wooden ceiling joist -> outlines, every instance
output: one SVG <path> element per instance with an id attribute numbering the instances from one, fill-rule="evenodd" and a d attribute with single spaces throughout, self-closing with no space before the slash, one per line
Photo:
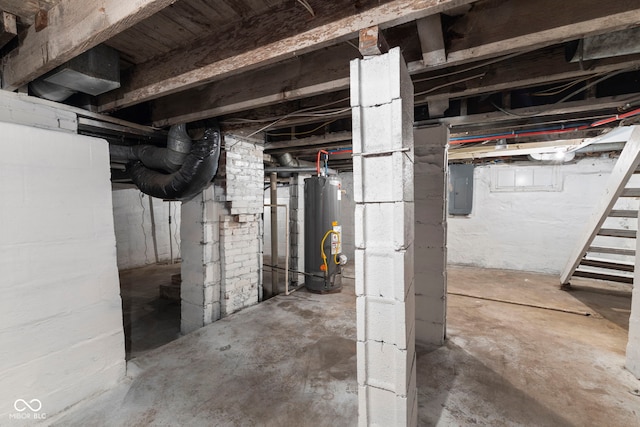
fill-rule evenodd
<path id="1" fill-rule="evenodd" d="M 132 1 L 110 0 L 62 0 L 49 10 L 47 27 L 37 32 L 33 24 L 29 29 L 21 45 L 7 56 L 2 69 L 3 74 L 2 89 L 14 90 L 29 82 L 78 55 L 154 14 L 176 0 L 142 0 Z"/>
<path id="2" fill-rule="evenodd" d="M 263 107 L 282 102 L 348 89 L 349 85 L 349 60 L 360 57 L 358 51 L 351 45 L 345 43 L 316 51 L 273 66 L 269 68 L 237 75 L 196 88 L 170 95 L 151 102 L 152 120 L 155 126 L 161 127 L 213 117 L 231 114 L 241 111 Z"/>
<path id="3" fill-rule="evenodd" d="M 349 61 L 358 55 L 345 44 L 304 55 L 298 55 L 295 61 L 273 65 L 270 69 L 237 74 L 241 70 L 231 67 L 237 56 L 218 61 L 227 64 L 227 73 L 234 75 L 217 82 L 158 99 L 152 103 L 152 118 L 154 126 L 162 126 L 233 113 L 252 108 L 258 108 L 287 100 L 309 97 L 328 92 L 342 90 L 348 87 Z M 442 66 L 438 61 L 418 61 L 409 65 L 413 74 L 436 77 L 428 82 L 416 84 L 416 93 L 427 92 L 421 100 L 425 102 L 555 82 L 602 72 L 615 71 L 636 65 L 638 57 L 604 59 L 588 64 L 592 69 L 582 70 L 579 63 L 567 63 L 561 47 L 548 52 L 525 54 L 470 73 L 437 78 Z M 604 14 L 612 19 L 595 18 L 590 14 L 580 14 L 586 21 L 575 21 L 567 14 L 553 20 L 554 28 L 540 24 L 526 30 L 537 31 L 520 37 L 511 30 L 503 29 L 501 35 L 503 39 L 498 43 L 494 26 L 488 25 L 467 30 L 480 40 L 493 40 L 491 49 L 483 48 L 484 54 L 494 57 L 505 54 L 504 46 L 515 40 L 523 47 L 523 37 L 534 43 L 552 44 L 583 37 L 586 24 L 597 19 L 600 32 L 613 31 L 635 19 L 622 15 L 619 10 L 626 10 L 631 17 L 640 14 L 640 8 L 634 9 L 628 2 L 613 0 L 611 14 Z M 123 89 L 116 96 L 125 97 L 119 99 L 103 97 L 102 110 L 130 104 L 165 93 L 171 88 L 162 88 L 161 82 L 145 86 L 156 93 L 144 95 L 139 91 Z M 471 56 L 458 54 L 463 50 L 471 49 L 466 45 L 458 43 L 452 47 L 447 60 L 447 71 L 463 69 Z M 258 65 L 259 58 L 241 55 L 241 61 L 251 68 Z M 270 62 L 272 57 L 284 53 L 264 49 L 261 53 L 263 61 Z M 533 22 L 539 22 L 548 11 L 533 9 Z M 580 3 L 579 9 L 587 8 L 596 3 L 592 0 L 576 0 L 571 4 Z M 450 83 L 463 77 L 471 77 L 474 73 L 482 76 L 457 85 Z M 225 71 L 206 67 L 209 76 Z M 183 90 L 185 85 L 173 78 L 169 78 Z M 487 9 L 481 9 L 479 17 L 483 17 Z M 427 21 L 419 20 L 418 25 L 426 25 Z M 304 71 L 296 75 L 295 70 Z M 598 13 L 604 13 L 601 6 Z M 459 68 L 449 68 L 457 64 Z"/>
<path id="4" fill-rule="evenodd" d="M 330 2 L 319 2 L 314 5 L 315 17 L 310 20 L 308 15 L 286 4 L 222 30 L 211 37 L 181 52 L 172 52 L 166 57 L 161 57 L 135 67 L 130 78 L 120 89 L 102 97 L 98 109 L 103 112 L 136 104 L 261 67 L 267 66 L 292 57 L 345 41 L 356 36 L 360 29 L 376 25 L 384 28 L 408 22 L 474 1 L 470 0 L 391 0 L 383 2 L 363 0 L 359 2 L 361 9 L 355 9 L 352 0 L 338 0 Z"/>

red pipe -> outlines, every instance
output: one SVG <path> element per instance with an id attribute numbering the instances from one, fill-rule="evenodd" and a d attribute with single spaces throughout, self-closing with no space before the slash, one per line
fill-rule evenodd
<path id="1" fill-rule="evenodd" d="M 588 125 L 584 125 L 570 128 L 544 131 L 537 131 L 517 133 L 513 132 L 509 134 L 470 138 L 452 141 L 449 142 L 450 145 L 455 145 L 467 143 L 489 141 L 501 139 L 546 135 L 573 132 L 600 126 L 609 123 L 636 115 L 640 114 L 640 108 L 626 113 L 599 120 Z"/>
<path id="2" fill-rule="evenodd" d="M 321 154 L 326 154 L 328 157 L 329 153 L 328 152 L 324 150 L 320 150 L 317 155 L 317 156 L 316 168 L 318 176 L 320 176 L 320 162 Z"/>

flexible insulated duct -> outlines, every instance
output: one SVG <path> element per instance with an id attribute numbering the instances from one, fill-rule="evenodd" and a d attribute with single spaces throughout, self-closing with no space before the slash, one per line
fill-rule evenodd
<path id="1" fill-rule="evenodd" d="M 110 145 L 111 160 L 131 160 L 127 167 L 133 181 L 142 192 L 156 198 L 181 200 L 185 201 L 191 199 L 205 188 L 211 181 L 217 172 L 221 143 L 221 136 L 218 128 L 207 128 L 202 139 L 192 142 L 188 136 L 184 125 L 179 125 L 171 128 L 166 149 L 149 145 L 129 146 Z"/>

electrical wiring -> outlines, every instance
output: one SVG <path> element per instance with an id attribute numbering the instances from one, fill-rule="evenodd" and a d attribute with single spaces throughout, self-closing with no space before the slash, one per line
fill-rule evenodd
<path id="1" fill-rule="evenodd" d="M 303 109 L 297 111 L 283 116 L 276 120 L 262 127 L 249 135 L 247 136 L 250 137 L 269 128 L 286 119 L 292 117 L 323 117 L 333 115 L 342 114 L 343 112 L 350 111 L 352 108 L 345 108 L 334 111 L 323 113 L 325 112 L 318 112 L 316 111 L 307 116 L 302 115 L 300 114 L 308 111 L 312 111 L 318 108 L 321 108 L 351 99 L 347 97 L 340 100 L 335 101 L 320 106 L 316 106 Z"/>
<path id="2" fill-rule="evenodd" d="M 413 80 L 414 84 L 417 83 L 441 78 L 463 73 L 476 69 L 480 68 L 510 59 L 533 51 L 534 49 L 529 50 L 521 51 L 491 60 L 472 66 L 466 68 L 461 70 L 453 71 L 448 73 L 436 75 L 420 79 Z"/>
<path id="3" fill-rule="evenodd" d="M 576 95 L 606 80 L 615 76 L 632 70 L 638 68 L 637 66 L 634 66 L 619 70 L 609 73 L 598 79 L 574 91 L 557 101 L 550 105 L 554 106 L 562 103 L 566 101 Z M 517 113 L 505 109 L 496 105 L 495 103 L 491 102 L 491 103 L 495 108 L 504 113 L 515 117 L 526 118 L 534 117 L 544 113 L 551 110 L 550 109 L 539 111 L 535 113 L 527 114 Z"/>
<path id="4" fill-rule="evenodd" d="M 578 84 L 588 80 L 594 77 L 597 77 L 603 75 L 603 72 L 598 74 L 592 75 L 563 84 L 558 86 L 534 93 L 531 95 L 540 97 L 547 96 L 554 96 L 559 94 Z"/>
<path id="5" fill-rule="evenodd" d="M 303 6 L 313 17 L 315 17 L 315 13 L 313 9 L 309 3 L 308 4 L 307 0 L 297 0 L 297 2 Z"/>
<path id="6" fill-rule="evenodd" d="M 453 138 L 450 139 L 450 145 L 456 145 L 470 143 L 496 140 L 505 138 L 507 139 L 523 137 L 527 137 L 565 133 L 574 132 L 594 128 L 619 120 L 623 120 L 633 116 L 640 115 L 640 108 L 638 108 L 623 114 L 619 114 L 603 119 L 598 120 L 590 123 L 580 124 L 576 124 L 570 127 L 545 128 L 522 131 L 515 131 L 498 134 L 484 135 L 479 135 L 468 138 L 463 137 Z"/>
<path id="7" fill-rule="evenodd" d="M 283 133 L 275 133 L 267 134 L 267 135 L 272 137 L 283 136 L 296 136 L 307 135 L 313 133 L 326 126 L 336 121 L 338 119 L 334 119 L 326 122 L 311 130 L 303 132 Z"/>
<path id="8" fill-rule="evenodd" d="M 420 92 L 414 94 L 414 97 L 422 96 L 435 91 L 439 89 L 460 83 L 475 79 L 484 77 L 487 73 L 481 73 L 476 75 L 465 78 L 439 85 L 424 91 Z"/>

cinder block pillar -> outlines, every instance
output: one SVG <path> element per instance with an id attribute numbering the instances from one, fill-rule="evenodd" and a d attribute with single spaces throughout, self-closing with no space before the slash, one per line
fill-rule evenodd
<path id="1" fill-rule="evenodd" d="M 415 359 L 414 260 L 413 113 L 413 86 L 399 48 L 394 48 L 386 54 L 351 61 L 351 100 L 353 124 L 354 198 L 356 204 L 355 217 L 355 251 L 357 314 L 357 354 L 359 393 L 359 425 L 412 426 L 417 425 L 417 403 Z"/>
<path id="2" fill-rule="evenodd" d="M 628 342 L 626 354 L 626 367 L 635 377 L 640 379 L 640 268 L 636 268 L 634 274 L 632 297 L 631 312 L 629 321 Z M 640 267 L 640 238 L 636 238 L 636 254 L 635 265 Z M 640 216 L 639 223 L 640 225 Z"/>
<path id="3" fill-rule="evenodd" d="M 417 344 L 443 345 L 446 334 L 446 299 L 447 279 L 446 272 L 447 254 L 446 250 L 447 186 L 447 159 L 446 148 L 448 141 L 448 130 L 445 125 L 417 129 L 414 134 L 415 142 L 415 167 L 414 171 L 415 189 L 415 287 L 416 309 L 416 340 Z"/>
<path id="4" fill-rule="evenodd" d="M 182 257 L 181 274 L 182 278 L 181 291 L 181 330 L 184 335 L 220 319 L 220 255 L 219 246 L 219 203 L 215 202 L 213 196 L 215 189 L 211 186 L 190 201 L 182 203 L 181 220 L 181 247 Z"/>

